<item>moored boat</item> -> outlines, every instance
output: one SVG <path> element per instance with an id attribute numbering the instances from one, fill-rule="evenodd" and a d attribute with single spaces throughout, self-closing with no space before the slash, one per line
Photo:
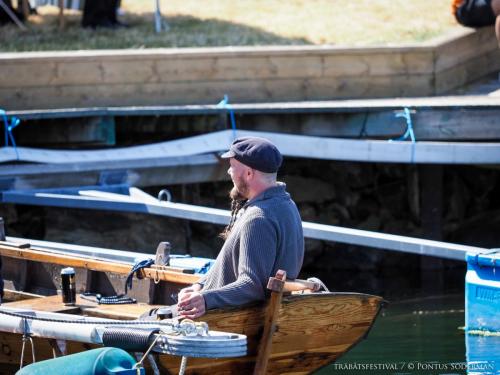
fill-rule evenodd
<path id="1" fill-rule="evenodd" d="M 76 255 L 69 245 L 61 246 L 28 240 L 8 238 L 6 242 L 0 243 L 0 254 L 3 260 L 3 274 L 6 285 L 6 301 L 4 307 L 68 313 L 95 317 L 125 320 L 135 319 L 153 307 L 173 303 L 172 297 L 180 288 L 197 280 L 200 276 L 188 268 L 152 265 L 139 271 L 140 279 L 134 277 L 132 290 L 127 295 L 136 299 L 138 303 L 106 305 L 78 296 L 75 305 L 65 306 L 57 293 L 61 268 L 68 266 L 74 267 L 76 272 L 76 287 L 79 292 L 91 292 L 106 295 L 123 293 L 125 281 L 131 269 L 131 264 L 124 261 L 105 259 L 103 249 L 95 249 L 92 255 L 85 255 L 83 250 Z M 310 373 L 334 361 L 365 337 L 379 312 L 383 302 L 380 297 L 356 293 L 302 292 L 296 293 L 285 293 L 274 318 L 275 326 L 270 339 L 270 350 L 267 374 L 303 374 Z M 209 374 L 251 373 L 254 368 L 268 312 L 266 303 L 210 311 L 199 320 L 206 322 L 210 330 L 236 333 L 247 336 L 247 355 L 242 357 L 213 359 L 193 358 L 188 359 L 186 373 Z M 59 344 L 52 339 L 37 337 L 33 341 L 36 349 L 36 360 L 51 358 L 56 348 L 64 355 L 90 349 L 93 345 L 69 340 Z M 21 356 L 22 339 L 19 333 L 1 332 L 0 337 L 0 365 L 18 367 Z M 161 372 L 176 373 L 180 371 L 181 357 L 156 354 L 156 362 Z M 308 283 L 287 283 L 288 290 L 308 288 Z M 32 361 L 26 357 L 27 364 Z"/>

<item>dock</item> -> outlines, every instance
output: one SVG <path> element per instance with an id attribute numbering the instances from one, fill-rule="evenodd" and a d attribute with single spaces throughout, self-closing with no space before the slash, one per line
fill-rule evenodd
<path id="1" fill-rule="evenodd" d="M 134 186 L 151 186 L 164 184 L 195 183 L 223 180 L 226 172 L 217 159 L 217 153 L 225 150 L 236 135 L 249 135 L 266 136 L 278 144 L 286 157 L 386 163 L 425 164 L 469 164 L 478 165 L 499 164 L 499 137 L 500 118 L 496 115 L 500 108 L 500 96 L 454 96 L 450 97 L 326 101 L 321 102 L 255 103 L 230 105 L 237 124 L 237 129 L 227 130 L 231 125 L 229 110 L 216 105 L 63 109 L 11 111 L 6 114 L 20 118 L 23 124 L 16 130 L 19 144 L 65 144 L 68 138 L 61 138 L 61 134 L 71 134 L 72 143 L 102 148 L 95 150 L 58 150 L 29 147 L 5 147 L 0 150 L 0 160 L 4 162 L 20 161 L 39 164 L 20 164 L 13 170 L 10 166 L 0 166 L 0 186 L 20 188 L 36 188 L 93 185 L 103 183 L 127 183 Z M 179 128 L 180 123 L 190 124 L 178 139 L 155 143 L 152 138 L 144 146 L 122 145 L 115 140 L 126 132 L 131 137 L 147 132 L 153 126 L 165 134 Z M 406 133 L 410 119 L 415 140 L 396 141 Z M 40 126 L 47 130 L 42 135 L 35 132 Z M 403 117 L 407 108 L 410 118 Z"/>
<path id="2" fill-rule="evenodd" d="M 36 191 L 28 191 L 4 192 L 1 199 L 3 203 L 9 203 L 33 205 L 114 211 L 123 212 L 132 212 L 164 216 L 180 219 L 197 221 L 221 225 L 227 225 L 230 218 L 230 211 L 179 203 L 160 201 L 156 198 L 136 188 L 119 187 L 111 188 L 94 187 L 90 189 L 48 189 Z M 464 261 L 467 253 L 478 254 L 489 250 L 483 248 L 388 234 L 309 222 L 303 222 L 304 237 L 308 238 L 369 247 L 381 250 L 393 251 Z M 133 254 L 131 258 L 136 258 L 138 254 Z"/>

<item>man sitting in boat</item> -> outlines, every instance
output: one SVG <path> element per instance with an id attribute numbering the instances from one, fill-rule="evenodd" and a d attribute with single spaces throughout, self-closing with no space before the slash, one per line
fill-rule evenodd
<path id="1" fill-rule="evenodd" d="M 230 222 L 221 235 L 226 240 L 214 264 L 206 275 L 197 283 L 180 291 L 178 298 L 178 314 L 183 317 L 194 318 L 202 316 L 207 310 L 229 306 L 236 306 L 265 299 L 268 279 L 280 269 L 285 270 L 289 278 L 296 279 L 302 265 L 304 253 L 304 242 L 301 219 L 297 208 L 286 189 L 286 184 L 277 181 L 277 172 L 282 163 L 282 156 L 276 146 L 266 139 L 254 137 L 243 137 L 235 140 L 222 158 L 228 158 L 230 165 L 228 172 L 234 185 L 230 193 L 232 212 Z"/>

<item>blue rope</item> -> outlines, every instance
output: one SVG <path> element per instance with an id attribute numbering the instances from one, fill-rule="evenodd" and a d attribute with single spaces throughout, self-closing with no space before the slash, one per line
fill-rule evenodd
<path id="1" fill-rule="evenodd" d="M 132 283 L 134 274 L 138 274 L 136 275 L 138 279 L 142 279 L 142 276 L 138 273 L 137 272 L 144 268 L 150 267 L 150 266 L 155 263 L 153 259 L 149 258 L 150 259 L 145 259 L 136 263 L 132 268 L 126 279 L 125 284 L 125 294 L 127 293 L 128 289 L 132 290 Z"/>
<path id="2" fill-rule="evenodd" d="M 233 133 L 233 137 L 235 140 L 236 136 L 236 123 L 234 113 L 234 111 L 232 107 L 229 103 L 229 99 L 227 93 L 224 97 L 217 105 L 218 108 L 222 108 L 227 110 L 229 114 Z"/>
<path id="3" fill-rule="evenodd" d="M 1 109 L 0 110 L 0 116 L 3 116 L 4 126 L 5 147 L 9 147 L 9 139 L 12 144 L 13 147 L 16 154 L 16 159 L 19 160 L 19 156 L 16 143 L 14 137 L 12 133 L 12 130 L 20 124 L 20 119 L 14 116 L 13 115 L 9 124 L 9 122 L 5 110 Z"/>
<path id="4" fill-rule="evenodd" d="M 416 140 L 413 127 L 411 115 L 409 108 L 405 107 L 402 112 L 394 114 L 396 118 L 401 117 L 405 118 L 406 122 L 406 129 L 405 133 L 401 136 L 395 139 L 390 139 L 389 142 L 396 141 L 406 141 L 409 137 L 412 143 L 411 152 L 411 162 L 413 165 L 415 158 L 415 146 Z"/>

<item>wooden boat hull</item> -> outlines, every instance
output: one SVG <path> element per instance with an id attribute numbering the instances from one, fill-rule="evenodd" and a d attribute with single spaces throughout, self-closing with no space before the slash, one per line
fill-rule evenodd
<path id="1" fill-rule="evenodd" d="M 70 307 L 62 305 L 61 297 L 56 294 L 59 282 L 60 269 L 65 266 L 75 267 L 77 278 L 77 291 L 89 290 L 105 294 L 123 294 L 123 285 L 129 268 L 122 265 L 45 253 L 37 248 L 23 249 L 0 245 L 0 254 L 3 260 L 3 273 L 7 287 L 14 290 L 5 295 L 12 301 L 5 306 L 45 311 L 61 312 L 120 319 L 135 319 L 152 307 L 172 303 L 169 296 L 188 283 L 196 281 L 195 275 L 166 271 L 158 271 L 152 268 L 143 270 L 143 280 L 134 279 L 133 290 L 128 294 L 138 299 L 139 303 L 131 305 L 100 305 L 78 297 L 76 306 Z M 333 362 L 364 338 L 372 325 L 383 303 L 380 297 L 355 293 L 305 293 L 284 296 L 276 319 L 277 329 L 273 336 L 267 374 L 307 374 Z M 188 358 L 187 374 L 247 374 L 253 371 L 264 324 L 265 304 L 256 304 L 250 306 L 210 311 L 200 319 L 208 323 L 211 330 L 239 333 L 248 336 L 248 353 L 246 357 L 223 359 Z M 0 369 L 5 368 L 6 373 L 13 373 L 20 360 L 22 343 L 20 335 L 9 333 L 0 333 Z M 53 358 L 53 349 L 69 354 L 91 349 L 91 345 L 74 342 L 56 343 L 53 339 L 35 338 L 36 361 Z M 179 373 L 180 358 L 166 355 L 156 355 L 156 361 L 163 373 Z M 27 349 L 24 363 L 31 363 L 31 352 Z"/>
<path id="2" fill-rule="evenodd" d="M 353 293 L 313 293 L 309 294 L 297 294 L 284 297 L 277 320 L 278 329 L 273 335 L 270 361 L 268 367 L 268 374 L 307 374 L 334 361 L 366 336 L 380 309 L 382 301 L 379 297 Z M 244 308 L 237 308 L 211 311 L 201 319 L 209 324 L 210 329 L 245 334 L 248 339 L 248 353 L 246 357 L 230 359 L 189 359 L 186 374 L 220 374 L 251 373 L 254 365 L 263 325 L 265 309 L 263 305 L 255 305 Z M 73 312 L 93 316 L 130 318 L 147 310 L 150 306 L 143 304 L 132 306 L 98 306 L 80 300 Z M 10 333 L 0 333 L 0 364 L 9 365 L 18 365 L 21 354 L 21 336 Z M 54 296 L 19 301 L 5 304 L 12 307 L 40 308 L 48 304 L 53 310 L 65 309 L 58 301 L 60 297 Z M 53 341 L 35 338 L 36 360 L 53 358 Z M 178 373 L 181 358 L 159 354 L 157 361 L 159 367 L 170 373 Z M 90 349 L 91 345 L 73 342 L 64 343 L 64 351 L 68 354 Z M 31 354 L 28 349 L 25 360 L 28 364 L 31 360 Z"/>
<path id="3" fill-rule="evenodd" d="M 307 374 L 334 361 L 362 339 L 368 332 L 380 308 L 381 298 L 360 294 L 338 293 L 292 295 L 283 299 L 277 320 L 278 329 L 273 335 L 270 361 L 268 367 L 268 374 Z M 231 311 L 213 311 L 203 318 L 212 329 L 245 334 L 248 338 L 248 356 L 240 359 L 207 361 L 195 359 L 189 360 L 189 369 L 194 374 L 233 373 L 252 373 L 264 317 L 264 310 L 261 306 L 244 309 L 235 309 Z M 177 358 L 165 358 L 162 364 L 175 374 L 180 363 Z"/>

